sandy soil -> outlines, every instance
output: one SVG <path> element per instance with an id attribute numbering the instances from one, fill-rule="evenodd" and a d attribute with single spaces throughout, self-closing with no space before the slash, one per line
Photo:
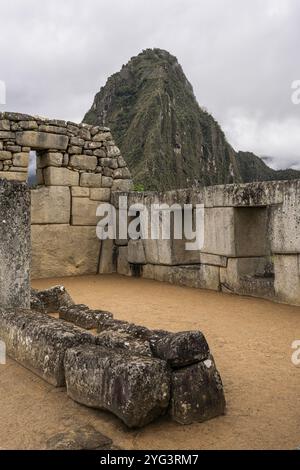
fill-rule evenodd
<path id="1" fill-rule="evenodd" d="M 300 370 L 291 363 L 291 344 L 296 339 L 300 339 L 300 308 L 276 304 L 267 301 L 179 287 L 148 280 L 125 278 L 114 275 L 34 281 L 34 287 L 43 288 L 63 283 L 77 302 L 112 311 L 117 318 L 129 320 L 149 327 L 175 330 L 200 329 L 205 333 L 215 358 L 224 383 L 228 407 L 227 415 L 209 422 L 187 426 L 177 425 L 165 417 L 142 430 L 129 432 L 117 418 L 108 413 L 89 409 L 75 403 L 67 397 L 64 389 L 55 389 L 10 359 L 6 366 L 0 366 L 0 448 L 42 448 L 50 435 L 89 423 L 112 438 L 117 446 L 127 449 L 292 449 L 300 445 Z"/>

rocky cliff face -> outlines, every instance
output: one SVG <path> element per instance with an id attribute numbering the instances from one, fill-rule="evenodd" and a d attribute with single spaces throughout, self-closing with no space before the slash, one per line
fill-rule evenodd
<path id="1" fill-rule="evenodd" d="M 248 177 L 257 173 L 252 171 L 248 174 L 246 157 L 240 158 L 226 140 L 224 133 L 215 119 L 198 105 L 193 90 L 176 58 L 165 51 L 158 49 L 148 49 L 130 60 L 120 71 L 109 78 L 106 84 L 95 97 L 93 105 L 84 118 L 85 123 L 110 127 L 117 143 L 125 157 L 134 179 L 135 183 L 141 183 L 145 189 L 158 190 L 167 190 L 177 188 L 212 185 L 248 181 Z M 262 172 L 264 164 L 260 160 Z M 275 176 L 273 170 L 266 167 Z M 259 176 L 265 177 L 258 170 Z M 254 164 L 251 158 L 250 167 Z"/>

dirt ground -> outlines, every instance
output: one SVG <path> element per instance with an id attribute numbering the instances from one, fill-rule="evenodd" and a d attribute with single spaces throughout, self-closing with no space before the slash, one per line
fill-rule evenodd
<path id="1" fill-rule="evenodd" d="M 6 366 L 0 366 L 0 449 L 21 449 L 44 448 L 46 440 L 53 434 L 83 425 L 90 424 L 113 439 L 115 444 L 125 449 L 293 449 L 300 446 L 300 370 L 291 363 L 292 341 L 300 338 L 300 308 L 272 303 L 268 301 L 174 286 L 149 280 L 127 278 L 113 275 L 34 281 L 33 287 L 44 288 L 59 284 L 65 285 L 76 302 L 88 304 L 91 308 L 100 308 L 112 311 L 116 318 L 128 320 L 154 328 L 162 328 L 174 331 L 200 329 L 206 336 L 223 379 L 228 407 L 227 415 L 202 424 L 180 426 L 165 417 L 141 430 L 129 432 L 119 420 L 109 413 L 89 409 L 75 403 L 67 397 L 64 389 L 56 389 L 10 359 Z"/>

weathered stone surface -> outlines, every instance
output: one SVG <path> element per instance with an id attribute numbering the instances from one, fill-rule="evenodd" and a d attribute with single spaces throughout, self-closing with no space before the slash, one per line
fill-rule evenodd
<path id="1" fill-rule="evenodd" d="M 163 330 L 151 330 L 143 326 L 138 325 L 125 321 L 113 319 L 104 319 L 99 321 L 98 326 L 98 332 L 100 333 L 104 331 L 124 333 L 128 334 L 133 337 L 140 339 L 143 341 L 149 341 L 152 346 L 156 341 L 171 333 Z"/>
<path id="2" fill-rule="evenodd" d="M 78 186 L 74 186 L 76 187 L 72 187 L 71 190 L 72 197 L 89 197 L 90 193 L 90 190 L 91 189 Z"/>
<path id="3" fill-rule="evenodd" d="M 128 260 L 128 247 L 126 246 L 121 246 L 118 248 L 117 267 L 117 272 L 122 275 L 127 276 L 131 276 L 132 274 Z"/>
<path id="4" fill-rule="evenodd" d="M 101 248 L 99 268 L 99 274 L 108 274 L 115 273 L 116 271 L 116 248 L 114 244 L 114 240 L 108 239 L 101 241 Z"/>
<path id="5" fill-rule="evenodd" d="M 220 290 L 220 269 L 218 266 L 204 265 L 173 266 L 152 265 L 148 264 L 143 266 L 142 275 L 144 278 L 153 279 L 162 282 L 168 282 L 176 285 L 180 285 L 189 287 L 206 289 L 218 291 Z"/>
<path id="6" fill-rule="evenodd" d="M 29 159 L 29 153 L 25 152 L 21 152 L 19 153 L 15 153 L 13 159 L 13 165 L 17 167 L 23 167 L 27 168 L 28 167 Z"/>
<path id="7" fill-rule="evenodd" d="M 9 131 L 10 129 L 10 121 L 6 119 L 2 120 L 0 120 L 0 130 L 3 131 Z"/>
<path id="8" fill-rule="evenodd" d="M 26 182 L 27 178 L 27 173 L 11 171 L 0 171 L 0 179 L 5 179 L 11 181 Z"/>
<path id="9" fill-rule="evenodd" d="M 8 310 L 0 309 L 0 337 L 6 344 L 7 353 L 14 359 L 35 373 L 54 386 L 60 387 L 65 385 L 65 375 L 63 361 L 67 349 L 82 344 L 91 344 L 95 341 L 93 336 L 61 321 L 39 313 L 22 310 Z"/>
<path id="10" fill-rule="evenodd" d="M 83 155 L 74 155 L 70 157 L 70 166 L 71 166 L 78 169 L 86 170 L 90 170 L 92 171 L 96 169 L 97 163 L 97 157 L 93 156 Z"/>
<path id="11" fill-rule="evenodd" d="M 110 450 L 113 443 L 111 439 L 99 432 L 93 427 L 91 425 L 87 425 L 76 429 L 61 433 L 56 434 L 47 440 L 46 448 L 49 450 Z"/>
<path id="12" fill-rule="evenodd" d="M 97 237 L 94 227 L 73 226 L 52 224 L 50 225 L 32 225 L 32 268 L 31 273 L 33 279 L 80 275 L 87 274 L 97 274 L 98 262 L 101 243 Z M 46 245 L 47 251 L 44 250 Z"/>
<path id="13" fill-rule="evenodd" d="M 65 357 L 65 370 L 68 396 L 78 402 L 91 407 L 108 410 L 115 414 L 130 428 L 141 427 L 149 423 L 162 414 L 166 412 L 169 403 L 170 393 L 170 373 L 165 362 L 158 359 L 139 356 L 95 346 L 88 346 L 69 349 Z"/>
<path id="14" fill-rule="evenodd" d="M 30 254 L 31 250 L 30 241 L 30 193 L 26 185 L 19 183 L 0 180 L 0 287 L 0 306 L 29 308 L 30 304 Z"/>
<path id="15" fill-rule="evenodd" d="M 221 378 L 215 366 L 214 359 L 211 357 L 206 360 L 182 369 L 172 372 L 172 387 L 171 408 L 170 413 L 173 419 L 179 423 L 186 425 L 198 422 L 202 422 L 224 414 L 226 405 Z"/>
<path id="16" fill-rule="evenodd" d="M 59 318 L 66 321 L 73 323 L 77 326 L 87 329 L 97 329 L 99 322 L 105 320 L 110 319 L 114 316 L 110 312 L 99 310 L 90 310 L 87 306 L 83 305 L 75 305 L 71 306 L 66 306 L 59 309 Z"/>
<path id="17" fill-rule="evenodd" d="M 66 168 L 48 167 L 43 170 L 45 182 L 46 185 L 53 186 L 79 186 L 79 173 L 75 171 L 70 170 Z"/>
<path id="18" fill-rule="evenodd" d="M 96 216 L 96 212 L 99 205 L 99 201 L 93 201 L 85 197 L 82 198 L 78 197 L 72 197 L 72 225 L 92 226 L 96 226 L 100 219 Z"/>
<path id="19" fill-rule="evenodd" d="M 63 154 L 58 152 L 47 152 L 41 155 L 38 155 L 37 162 L 37 167 L 40 168 L 44 168 L 49 166 L 56 167 L 61 167 L 63 163 Z"/>
<path id="20" fill-rule="evenodd" d="M 90 191 L 90 199 L 93 200 L 105 202 L 109 202 L 110 201 L 111 191 L 109 188 L 91 188 Z"/>
<path id="21" fill-rule="evenodd" d="M 110 146 L 108 146 L 107 152 L 107 156 L 110 157 L 114 157 L 112 158 L 120 156 L 120 151 L 118 147 L 114 145 Z"/>
<path id="22" fill-rule="evenodd" d="M 70 220 L 71 197 L 69 188 L 64 186 L 51 186 L 47 187 L 40 187 L 31 191 L 31 224 L 68 224 Z"/>
<path id="23" fill-rule="evenodd" d="M 112 190 L 115 191 L 129 192 L 132 188 L 132 182 L 131 180 L 121 179 L 115 179 L 113 182 L 112 186 Z"/>
<path id="24" fill-rule="evenodd" d="M 155 356 L 166 361 L 173 368 L 183 367 L 207 359 L 209 356 L 209 347 L 203 334 L 199 331 L 186 331 L 188 332 L 171 333 L 156 341 L 152 346 L 152 351 Z"/>
<path id="25" fill-rule="evenodd" d="M 300 305 L 300 255 L 290 254 L 292 255 L 277 255 L 273 257 L 274 262 L 275 274 L 275 290 L 277 298 L 279 301 L 288 303 L 296 305 Z"/>
<path id="26" fill-rule="evenodd" d="M 204 253 L 200 253 L 199 258 L 200 264 L 205 264 L 214 266 L 227 267 L 227 264 L 228 258 L 227 258 L 223 256 L 216 255 Z"/>
<path id="27" fill-rule="evenodd" d="M 102 176 L 102 187 L 105 188 L 112 188 L 113 184 L 113 178 L 109 176 Z"/>
<path id="28" fill-rule="evenodd" d="M 22 132 L 16 132 L 16 144 L 23 146 L 27 146 L 33 149 L 49 149 L 66 150 L 68 144 L 69 138 L 64 135 L 53 134 L 45 132 L 26 131 Z"/>
<path id="29" fill-rule="evenodd" d="M 80 179 L 80 186 L 93 188 L 94 187 L 100 187 L 102 186 L 101 181 L 102 183 L 102 175 L 100 174 L 86 173 L 82 173 Z"/>
<path id="30" fill-rule="evenodd" d="M 143 242 L 142 240 L 129 240 L 128 245 L 128 261 L 129 263 L 138 264 L 146 264 L 146 260 Z"/>
<path id="31" fill-rule="evenodd" d="M 112 140 L 112 136 L 110 132 L 100 132 L 93 136 L 93 141 L 99 142 L 108 140 Z"/>
<path id="32" fill-rule="evenodd" d="M 227 268 L 220 268 L 220 279 L 222 291 L 225 292 L 237 293 L 241 295 L 245 295 L 266 297 L 270 297 L 274 296 L 274 275 L 269 271 L 270 267 L 270 261 L 264 257 L 254 258 L 236 258 L 228 259 Z"/>
<path id="33" fill-rule="evenodd" d="M 32 289 L 31 292 L 31 296 L 34 302 L 39 301 L 42 306 L 43 306 L 43 310 L 47 313 L 52 313 L 57 312 L 63 307 L 69 308 L 74 305 L 74 302 L 64 286 L 55 286 L 45 290 L 40 291 Z M 30 307 L 33 308 L 32 302 Z"/>
<path id="34" fill-rule="evenodd" d="M 116 331 L 111 331 L 107 330 L 100 333 L 96 336 L 96 344 L 103 347 L 111 349 L 115 349 L 117 348 L 126 350 L 133 354 L 141 355 L 143 356 L 152 357 L 152 354 L 149 341 L 134 336 L 128 333 L 124 332 Z"/>

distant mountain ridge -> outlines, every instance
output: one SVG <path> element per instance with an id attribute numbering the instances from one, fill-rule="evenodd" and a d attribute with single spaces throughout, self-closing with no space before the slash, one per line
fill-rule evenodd
<path id="1" fill-rule="evenodd" d="M 230 145 L 217 121 L 198 104 L 192 88 L 176 58 L 166 51 L 159 49 L 147 49 L 132 59 L 117 73 L 111 76 L 96 95 L 92 106 L 82 121 L 90 124 L 110 127 L 131 171 L 135 182 L 140 183 L 148 190 L 165 190 L 195 186 L 202 186 L 240 182 L 300 177 L 300 172 L 293 170 L 278 172 L 268 167 L 259 157 L 247 152 L 236 152 Z"/>

